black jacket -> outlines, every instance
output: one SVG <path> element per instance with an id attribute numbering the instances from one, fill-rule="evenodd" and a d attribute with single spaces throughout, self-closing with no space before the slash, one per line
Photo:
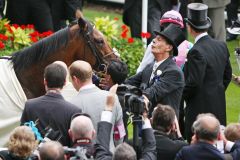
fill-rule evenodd
<path id="1" fill-rule="evenodd" d="M 40 97 L 28 100 L 25 105 L 21 119 L 21 124 L 23 124 L 26 122 L 30 121 L 34 121 L 34 122 L 38 119 L 39 119 L 38 124 L 37 126 L 40 131 L 43 131 L 46 127 L 50 126 L 53 130 L 58 131 L 60 132 L 61 136 L 60 143 L 65 146 L 71 146 L 71 141 L 69 136 L 68 135 L 68 130 L 70 127 L 71 119 L 73 115 L 77 113 L 81 113 L 81 109 L 70 103 L 64 100 L 64 99 L 60 94 L 52 93 L 48 93 Z"/>
<path id="2" fill-rule="evenodd" d="M 96 147 L 96 160 L 112 160 L 112 154 L 109 150 L 110 133 L 111 133 L 112 124 L 107 122 L 99 122 L 98 124 L 97 139 L 95 147 Z M 145 129 L 142 131 L 143 145 L 142 143 L 143 149 L 142 159 L 147 160 L 156 160 L 156 142 L 153 134 L 153 130 L 151 129 Z"/>

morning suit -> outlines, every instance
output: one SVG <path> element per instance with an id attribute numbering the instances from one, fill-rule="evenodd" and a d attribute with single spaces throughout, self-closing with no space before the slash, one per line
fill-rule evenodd
<path id="1" fill-rule="evenodd" d="M 75 13 L 77 9 L 81 9 L 82 7 L 82 0 L 47 0 L 51 10 L 52 19 L 54 28 L 54 31 L 58 31 L 59 30 L 63 27 L 64 27 L 62 23 L 63 22 L 67 20 L 69 20 L 71 23 L 74 19 L 75 21 Z M 66 21 L 65 24 L 66 26 Z"/>
<path id="2" fill-rule="evenodd" d="M 34 121 L 35 122 L 38 118 L 37 126 L 40 132 L 44 133 L 44 129 L 45 129 L 50 126 L 54 131 L 57 131 L 54 133 L 59 133 L 61 134 L 56 137 L 62 136 L 60 140 L 59 141 L 62 145 L 71 147 L 71 140 L 69 136 L 68 135 L 68 130 L 70 127 L 71 119 L 73 115 L 77 113 L 81 113 L 81 109 L 80 109 L 74 105 L 64 100 L 64 98 L 58 93 L 53 93 L 49 92 L 44 95 L 40 97 L 28 100 L 25 105 L 22 115 L 21 120 L 21 124 L 23 124 L 26 122 L 30 121 Z M 44 134 L 42 135 L 44 138 Z"/>
<path id="3" fill-rule="evenodd" d="M 110 134 L 111 132 L 112 124 L 110 123 L 101 121 L 101 122 L 98 123 L 97 140 L 95 147 L 96 149 L 96 160 L 112 160 L 113 155 L 112 154 L 109 150 L 109 143 L 110 139 L 108 138 L 112 135 Z M 142 132 L 142 143 L 143 141 L 142 147 L 143 145 L 142 159 L 147 160 L 156 160 L 156 153 L 155 155 L 156 145 L 155 139 L 154 137 L 152 128 L 147 128 L 149 129 L 143 129 Z"/>
<path id="4" fill-rule="evenodd" d="M 191 127 L 196 118 L 198 114 L 203 113 L 211 113 L 215 115 L 222 125 L 226 125 L 226 107 L 225 92 L 231 80 L 232 72 L 231 63 L 230 65 L 228 48 L 224 42 L 218 41 L 213 39 L 209 36 L 205 35 L 198 40 L 193 46 L 189 52 L 187 56 L 187 62 L 185 63 L 184 70 L 185 82 L 186 84 L 183 93 L 183 97 L 186 102 L 185 115 L 185 133 L 188 140 L 190 142 L 192 134 L 191 133 Z"/>
<path id="5" fill-rule="evenodd" d="M 86 113 L 91 116 L 91 119 L 93 123 L 93 125 L 96 131 L 97 131 L 97 125 L 98 123 L 101 119 L 101 114 L 104 109 L 106 105 L 106 99 L 109 93 L 108 91 L 102 90 L 95 86 L 95 85 L 91 85 L 93 86 L 84 89 L 80 89 L 80 90 L 77 96 L 73 98 L 70 102 L 74 104 L 78 107 L 81 108 L 83 113 Z M 117 125 L 118 123 L 122 123 L 122 109 L 118 99 L 116 95 L 114 110 L 113 108 L 113 114 L 112 121 L 111 121 L 113 125 Z M 115 147 L 114 148 L 113 136 L 111 136 L 110 143 L 110 147 L 112 152 L 113 151 Z M 112 127 L 111 135 L 113 135 L 113 129 Z"/>
<path id="6" fill-rule="evenodd" d="M 208 31 L 210 35 L 214 38 L 218 40 L 225 41 L 226 41 L 226 34 L 225 25 L 225 21 L 224 16 L 225 18 L 224 12 L 226 5 L 228 5 L 229 4 L 231 0 L 188 0 L 191 2 L 198 2 L 206 4 L 208 7 L 208 15 L 212 22 L 212 24 Z"/>
<path id="7" fill-rule="evenodd" d="M 149 100 L 152 104 L 152 108 L 153 108 L 159 103 L 166 105 L 170 105 L 175 111 L 178 118 L 179 111 L 179 107 L 182 95 L 182 93 L 184 86 L 184 78 L 183 73 L 173 60 L 172 57 L 169 57 L 158 66 L 154 73 L 155 77 L 158 76 L 157 74 L 158 70 L 162 73 L 159 76 L 159 78 L 157 81 L 151 80 L 150 79 L 153 68 L 154 63 L 152 63 L 145 67 L 146 68 L 142 71 L 126 80 L 125 84 L 129 84 L 140 88 L 143 89 L 143 94 L 147 96 Z"/>
<path id="8" fill-rule="evenodd" d="M 181 140 L 175 140 L 170 137 L 170 136 L 163 132 L 161 132 L 155 131 L 154 133 L 156 141 L 157 159 L 160 160 L 174 160 L 176 155 L 180 149 L 184 146 L 188 145 L 183 139 Z"/>
<path id="9" fill-rule="evenodd" d="M 35 29 L 40 32 L 43 32 L 51 30 L 53 31 L 53 25 L 50 6 L 47 1 L 48 0 L 7 0 L 6 17 L 9 21 L 10 19 L 11 24 L 17 24 L 21 25 L 34 24 Z"/>
<path id="10" fill-rule="evenodd" d="M 131 31 L 131 36 L 134 37 L 141 38 L 141 34 L 142 14 L 142 0 L 125 0 L 123 16 L 123 22 L 130 27 Z M 172 9 L 172 5 L 170 0 L 149 0 L 148 3 L 148 32 L 151 33 L 151 38 L 148 39 L 148 44 L 150 43 L 155 36 L 154 30 L 155 31 L 160 31 L 160 24 L 159 20 L 160 20 L 162 15 L 167 11 L 168 11 Z M 171 0 L 173 1 L 175 0 Z"/>

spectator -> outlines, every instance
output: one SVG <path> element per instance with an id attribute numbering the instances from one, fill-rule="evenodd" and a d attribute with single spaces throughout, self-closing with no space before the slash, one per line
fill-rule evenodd
<path id="1" fill-rule="evenodd" d="M 0 160 L 4 160 L 27 159 L 31 156 L 34 150 L 36 149 L 37 145 L 37 141 L 35 140 L 35 136 L 31 129 L 32 128 L 30 128 L 26 126 L 19 126 L 15 128 L 11 134 L 8 143 L 8 150 L 4 150 L 0 151 Z"/>
<path id="2" fill-rule="evenodd" d="M 6 14 L 6 18 L 10 19 L 11 24 L 25 25 L 30 24 L 34 24 L 36 30 L 40 32 L 50 31 L 49 30 L 53 31 L 54 29 L 52 20 L 51 9 L 47 1 L 48 0 L 33 0 L 35 1 L 29 0 L 8 0 L 7 3 Z"/>
<path id="3" fill-rule="evenodd" d="M 71 145 L 71 141 L 68 135 L 68 130 L 70 127 L 71 117 L 75 114 L 81 112 L 81 109 L 70 103 L 64 100 L 60 92 L 64 85 L 66 81 L 66 75 L 67 73 L 65 68 L 58 64 L 53 63 L 47 66 L 44 71 L 44 83 L 46 91 L 46 94 L 40 97 L 28 100 L 25 105 L 21 119 L 21 125 L 29 121 L 33 121 L 38 123 L 38 128 L 44 137 L 45 136 L 46 130 L 44 129 L 51 128 L 55 131 L 55 135 L 53 141 L 59 138 L 62 145 L 69 146 Z"/>
<path id="4" fill-rule="evenodd" d="M 105 112 L 104 110 L 101 115 L 101 120 L 98 124 L 97 142 L 95 146 L 96 146 L 96 160 L 124 160 L 122 159 L 129 160 L 136 160 L 137 158 L 136 154 L 133 148 L 128 145 L 129 144 L 123 143 L 117 146 L 115 151 L 112 156 L 112 154 L 109 150 L 109 143 L 111 135 L 111 131 L 112 125 L 111 121 L 113 114 L 112 110 L 113 112 L 115 105 L 115 95 L 117 88 L 118 85 L 114 85 L 110 90 L 110 94 L 107 97 L 105 108 Z M 155 154 L 156 144 L 155 140 L 149 119 L 145 117 L 144 122 L 142 134 L 143 142 L 143 153 L 142 158 L 145 160 L 155 160 L 156 158 L 156 152 Z"/>
<path id="5" fill-rule="evenodd" d="M 177 4 L 177 0 L 151 0 L 149 1 L 148 2 L 148 31 L 151 35 L 151 36 L 148 40 L 148 44 L 150 43 L 155 36 L 154 30 L 155 31 L 159 31 L 160 27 L 159 23 L 159 19 L 160 19 L 162 14 L 163 14 L 167 11 L 171 10 L 173 6 Z M 142 0 L 136 0 L 138 1 L 132 0 L 125 0 L 123 16 L 123 22 L 130 27 L 132 37 L 141 38 L 142 12 Z"/>
<path id="6" fill-rule="evenodd" d="M 225 9 L 226 5 L 230 3 L 231 0 L 200 0 L 203 3 L 207 5 L 208 7 L 208 15 L 212 21 L 212 24 L 208 31 L 209 35 L 213 37 L 214 39 L 222 41 L 226 41 L 226 34 L 224 14 Z M 199 0 L 195 0 L 195 1 L 199 1 Z M 191 1 L 193 0 L 189 0 Z"/>
<path id="7" fill-rule="evenodd" d="M 234 142 L 240 140 L 240 124 L 238 123 L 234 123 L 227 125 L 227 127 L 225 129 L 224 134 L 227 140 Z"/>
<path id="8" fill-rule="evenodd" d="M 97 130 L 97 124 L 100 120 L 100 115 L 104 108 L 106 97 L 108 95 L 108 91 L 101 90 L 95 86 L 92 82 L 92 74 L 93 72 L 91 67 L 89 63 L 82 61 L 79 60 L 74 62 L 70 65 L 70 74 L 72 79 L 73 85 L 77 91 L 79 91 L 78 95 L 74 98 L 72 99 L 71 103 L 75 104 L 77 106 L 82 109 L 83 112 L 91 116 L 92 120 L 95 130 Z M 113 125 L 114 125 L 121 131 L 118 131 L 122 133 L 120 137 L 121 139 L 125 135 L 125 131 L 123 126 L 122 117 L 122 110 L 119 102 L 117 97 L 116 95 L 115 107 L 113 111 L 113 115 L 114 115 L 111 121 Z M 110 145 L 111 151 L 115 150 L 114 149 L 113 136 L 111 136 Z M 112 134 L 110 135 L 113 135 L 113 130 L 112 128 Z"/>
<path id="9" fill-rule="evenodd" d="M 238 20 L 238 12 L 239 4 L 240 4 L 239 0 L 231 0 L 230 4 L 228 4 L 226 8 L 227 10 L 227 23 L 228 27 L 231 27 L 232 26 L 234 21 Z M 228 32 L 226 34 L 226 41 L 231 41 L 236 39 L 237 37 L 237 35 L 232 34 Z"/>
<path id="10" fill-rule="evenodd" d="M 64 62 L 60 61 L 55 61 L 54 63 L 58 64 L 63 66 L 67 72 L 66 81 L 66 82 L 62 90 L 60 91 L 65 100 L 69 101 L 74 97 L 76 96 L 78 92 L 75 89 L 70 81 L 70 78 L 69 71 L 66 64 Z"/>
<path id="11" fill-rule="evenodd" d="M 213 159 L 224 160 L 224 154 L 223 154 L 215 147 L 216 143 L 216 142 L 221 136 L 220 128 L 220 124 L 218 120 L 216 119 L 214 115 L 208 113 L 206 114 L 200 114 L 197 118 L 197 120 L 193 123 L 193 127 L 194 135 L 192 138 L 192 143 L 190 146 L 186 146 L 182 148 L 179 152 L 176 157 L 176 160 L 188 160 L 192 159 L 197 160 L 203 160 Z M 226 150 L 230 149 L 232 151 L 233 159 L 233 160 L 237 160 L 238 155 L 239 156 L 240 151 L 239 149 L 240 145 L 238 144 L 231 144 L 233 143 L 222 139 L 219 140 L 224 140 L 224 145 Z M 230 148 L 226 147 L 228 146 L 232 146 Z"/>
<path id="12" fill-rule="evenodd" d="M 187 23 L 188 31 L 195 39 L 195 43 L 187 55 L 187 61 L 184 67 L 185 82 L 186 84 L 183 93 L 183 97 L 186 102 L 185 115 L 185 132 L 188 142 L 190 142 L 192 136 L 191 127 L 194 121 L 199 113 L 212 113 L 219 119 L 221 124 L 225 126 L 226 124 L 226 110 L 225 91 L 230 83 L 232 74 L 232 70 L 231 65 L 229 59 L 229 52 L 227 47 L 225 43 L 212 39 L 207 33 L 208 28 L 211 26 L 211 21 L 207 14 L 208 9 L 207 5 L 200 3 L 192 3 L 188 5 L 188 16 Z"/>
<path id="13" fill-rule="evenodd" d="M 78 146 L 83 148 L 86 149 L 86 156 L 87 158 L 91 158 L 95 157 L 95 149 L 92 140 L 95 139 L 95 135 L 96 133 L 94 129 L 94 127 L 90 118 L 83 114 L 78 115 L 80 116 L 73 117 L 75 118 L 71 121 L 71 125 L 70 128 L 68 132 L 72 140 L 73 144 L 72 148 L 73 147 L 74 148 L 78 147 Z"/>
<path id="14" fill-rule="evenodd" d="M 65 160 L 64 151 L 63 147 L 59 142 L 53 141 L 48 141 L 50 142 L 46 142 L 40 147 L 39 152 L 40 160 Z"/>
<path id="15" fill-rule="evenodd" d="M 187 144 L 182 137 L 178 124 L 174 110 L 170 107 L 171 106 L 158 104 L 155 108 L 153 112 L 152 120 L 152 124 L 153 128 L 155 131 L 154 133 L 156 141 L 157 155 L 158 159 L 170 160 L 174 160 L 177 153 L 182 147 L 187 145 Z M 177 139 L 173 138 L 172 134 L 177 135 Z"/>
<path id="16" fill-rule="evenodd" d="M 184 27 L 184 25 L 182 17 L 177 11 L 172 10 L 163 14 L 163 15 L 160 20 L 160 25 L 162 30 L 172 23 L 178 25 L 182 30 Z M 192 43 L 185 40 L 179 45 L 178 50 L 178 55 L 173 59 L 175 60 L 177 65 L 181 68 L 183 68 L 187 54 L 188 50 L 192 47 Z M 154 62 L 154 56 L 152 52 L 152 43 L 149 44 L 147 48 L 143 58 L 137 70 L 137 73 L 141 72 L 146 66 L 153 62 Z"/>
<path id="17" fill-rule="evenodd" d="M 183 89 L 184 85 L 184 80 L 182 71 L 178 68 L 176 64 L 172 58 L 172 55 L 176 56 L 178 53 L 177 46 L 185 40 L 183 33 L 177 25 L 171 24 L 163 31 L 161 32 L 156 32 L 157 36 L 153 41 L 152 48 L 152 52 L 155 58 L 155 62 L 152 63 L 145 67 L 143 71 L 138 73 L 126 80 L 126 84 L 129 84 L 143 89 L 143 93 L 149 100 L 152 104 L 152 106 L 156 106 L 159 102 L 165 105 L 169 105 L 174 108 L 177 117 L 179 113 L 179 107 L 181 99 Z M 151 114 L 152 109 L 150 109 Z"/>
<path id="18" fill-rule="evenodd" d="M 57 31 L 61 29 L 62 28 L 66 27 L 66 20 L 68 20 L 71 22 L 76 19 L 76 12 L 79 12 L 82 8 L 82 6 L 83 0 L 47 0 L 50 7 L 52 18 L 53 25 L 54 27 L 54 31 Z"/>

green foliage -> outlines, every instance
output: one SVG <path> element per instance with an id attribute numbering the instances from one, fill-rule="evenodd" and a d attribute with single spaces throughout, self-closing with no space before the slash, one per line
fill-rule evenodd
<path id="1" fill-rule="evenodd" d="M 96 28 L 102 32 L 107 38 L 108 42 L 110 43 L 112 47 L 116 48 L 120 54 L 121 59 L 127 63 L 129 68 L 129 75 L 133 75 L 136 71 L 143 56 L 144 51 L 143 42 L 139 39 L 134 39 L 128 36 L 129 29 L 125 25 L 121 26 L 117 23 L 118 19 L 117 18 L 114 20 L 110 20 L 109 17 L 103 17 L 101 18 L 95 18 L 94 22 L 96 26 Z"/>

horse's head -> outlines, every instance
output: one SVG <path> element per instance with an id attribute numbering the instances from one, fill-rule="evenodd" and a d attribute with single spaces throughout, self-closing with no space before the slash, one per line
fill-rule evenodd
<path id="1" fill-rule="evenodd" d="M 104 70 L 110 60 L 115 59 L 116 61 L 116 59 L 120 60 L 118 56 L 116 55 L 114 51 L 110 46 L 106 40 L 106 39 L 102 33 L 94 27 L 95 26 L 88 21 L 83 18 L 79 18 L 77 23 L 78 23 L 79 28 L 79 32 L 82 38 L 82 39 L 85 43 L 85 45 L 80 47 L 84 47 L 83 52 L 85 53 L 81 53 L 81 55 L 84 54 L 84 59 L 88 59 L 87 61 L 92 65 L 94 69 L 99 71 Z M 83 59 L 79 57 L 78 57 L 78 59 Z M 91 52 L 89 55 L 89 51 Z M 89 60 L 88 58 L 89 56 Z"/>

